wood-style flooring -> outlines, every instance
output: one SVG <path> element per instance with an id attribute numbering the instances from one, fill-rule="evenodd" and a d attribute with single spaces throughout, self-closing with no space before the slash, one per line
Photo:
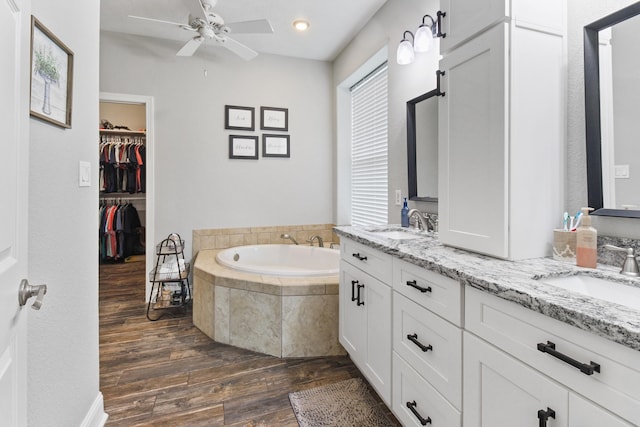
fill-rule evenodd
<path id="1" fill-rule="evenodd" d="M 348 357 L 335 357 L 282 359 L 244 350 L 214 342 L 193 326 L 190 313 L 151 322 L 145 316 L 144 292 L 145 262 L 100 265 L 100 388 L 104 397 L 105 410 L 109 416 L 107 427 L 158 426 L 298 426 L 289 402 L 288 393 L 362 376 Z M 400 425 L 374 392 L 372 392 L 396 427 Z"/>

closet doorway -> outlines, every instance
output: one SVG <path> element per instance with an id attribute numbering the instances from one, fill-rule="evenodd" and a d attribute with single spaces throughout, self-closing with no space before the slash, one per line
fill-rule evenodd
<path id="1" fill-rule="evenodd" d="M 99 227 L 100 283 L 104 275 L 109 273 L 109 264 L 118 265 L 131 263 L 136 276 L 134 283 L 145 283 L 144 295 L 148 295 L 150 286 L 145 274 L 153 268 L 154 239 L 154 125 L 153 97 L 103 92 L 100 96 L 99 116 L 101 120 L 97 153 L 100 157 L 99 197 L 98 204 L 100 223 Z"/>

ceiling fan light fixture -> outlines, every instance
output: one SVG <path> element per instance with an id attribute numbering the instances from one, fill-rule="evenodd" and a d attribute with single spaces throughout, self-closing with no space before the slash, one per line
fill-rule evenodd
<path id="1" fill-rule="evenodd" d="M 303 32 L 308 30 L 310 26 L 309 22 L 305 20 L 297 20 L 293 22 L 293 27 L 298 31 Z"/>

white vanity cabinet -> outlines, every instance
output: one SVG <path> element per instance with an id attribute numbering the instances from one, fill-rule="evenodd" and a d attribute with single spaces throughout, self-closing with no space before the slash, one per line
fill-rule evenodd
<path id="1" fill-rule="evenodd" d="M 566 6 L 563 0 L 526 1 L 468 0 L 444 0 L 442 9 L 447 13 L 442 26 L 448 34 L 441 42 L 444 55 L 440 62 L 440 70 L 444 72 L 440 88 L 446 95 L 439 97 L 439 239 L 444 244 L 507 259 L 522 259 L 549 255 L 553 228 L 558 226 L 557 214 L 563 210 L 563 192 L 562 188 L 564 163 L 566 68 Z"/>
<path id="2" fill-rule="evenodd" d="M 461 425 L 462 395 L 462 331 L 461 327 L 462 285 L 456 281 L 394 257 L 393 262 L 393 377 L 392 410 L 403 424 L 409 426 L 420 426 L 427 422 L 434 426 L 452 427 Z"/>
<path id="3" fill-rule="evenodd" d="M 340 342 L 347 351 L 354 362 L 387 405 L 391 406 L 391 318 L 392 300 L 390 283 L 392 268 L 392 257 L 388 255 L 348 239 L 343 238 L 341 242 L 341 250 L 339 304 L 339 330 Z"/>
<path id="4" fill-rule="evenodd" d="M 613 426 L 618 427 L 640 425 L 640 370 L 638 352 L 483 292 L 467 287 L 465 291 L 464 376 L 463 399 L 464 403 L 463 420 L 465 427 L 508 427 L 516 425 L 537 425 L 553 427 L 592 427 Z M 546 424 L 538 418 L 550 415 Z M 550 352 L 548 347 L 551 342 L 555 348 Z"/>

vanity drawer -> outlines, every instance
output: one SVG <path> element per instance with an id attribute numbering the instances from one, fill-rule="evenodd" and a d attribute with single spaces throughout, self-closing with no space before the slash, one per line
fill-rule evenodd
<path id="1" fill-rule="evenodd" d="M 427 424 L 434 427 L 461 427 L 461 413 L 452 405 L 398 355 L 394 351 L 393 358 L 393 376 L 392 411 L 404 426 L 421 426 Z M 421 417 L 425 421 L 430 420 L 430 423 L 423 424 L 417 417 Z"/>
<path id="2" fill-rule="evenodd" d="M 474 288 L 468 287 L 465 291 L 466 306 L 465 313 L 465 328 L 555 380 L 636 425 L 640 425 L 640 353 L 634 350 L 574 327 Z M 549 343 L 553 343 L 557 352 L 587 366 L 593 362 L 599 365 L 599 371 L 589 375 L 547 352 L 540 351 L 538 347 L 544 348 Z"/>
<path id="3" fill-rule="evenodd" d="M 355 266 L 371 275 L 377 279 L 388 284 L 391 282 L 392 274 L 392 257 L 388 254 L 361 244 L 349 239 L 343 238 L 341 241 L 341 258 L 347 262 Z"/>
<path id="4" fill-rule="evenodd" d="M 458 326 L 462 325 L 462 285 L 457 281 L 399 259 L 393 259 L 393 288 L 411 300 L 428 309 Z"/>
<path id="5" fill-rule="evenodd" d="M 399 355 L 414 369 L 457 408 L 461 409 L 462 392 L 461 388 L 462 374 L 462 330 L 396 292 L 393 299 L 393 349 Z"/>

